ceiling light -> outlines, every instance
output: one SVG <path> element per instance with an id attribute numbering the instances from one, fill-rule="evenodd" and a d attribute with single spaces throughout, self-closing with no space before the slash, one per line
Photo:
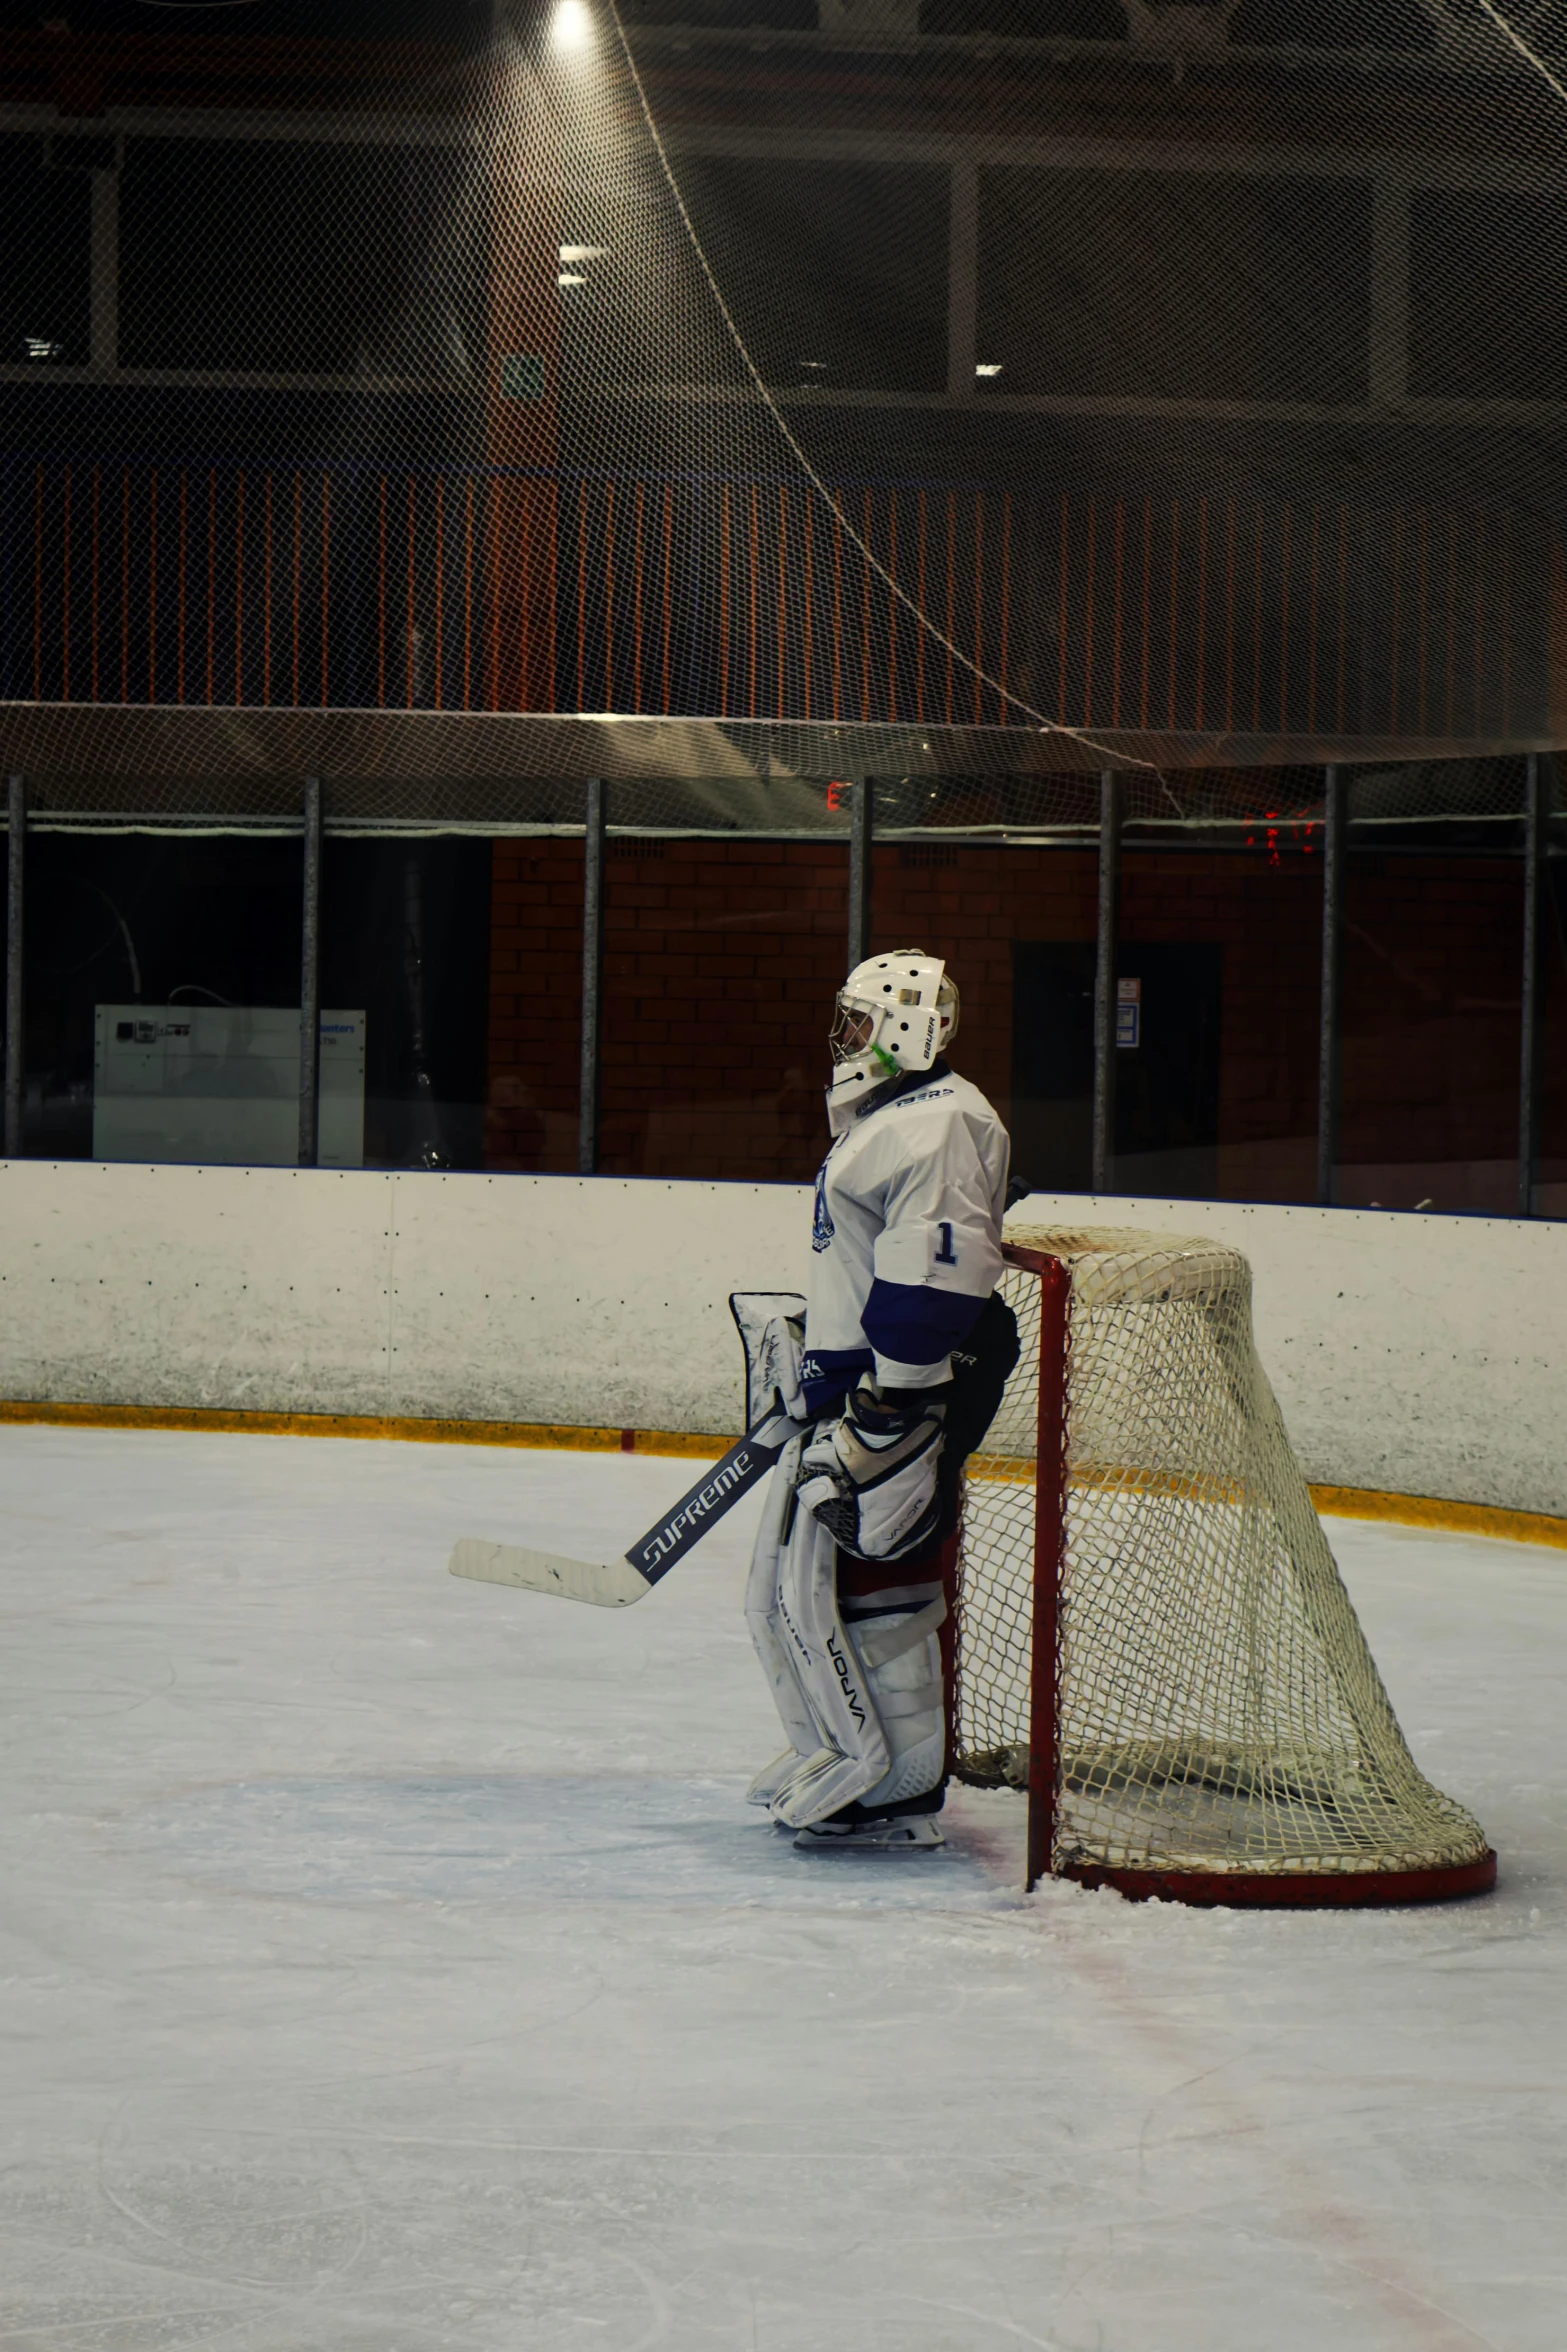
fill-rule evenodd
<path id="1" fill-rule="evenodd" d="M 975 369 L 976 378 L 993 378 L 999 376 L 1003 371 L 1003 363 L 977 363 Z"/>
<path id="2" fill-rule="evenodd" d="M 551 28 L 551 37 L 555 47 L 562 50 L 579 50 L 591 44 L 593 30 L 591 17 L 582 0 L 557 0 Z"/>
<path id="3" fill-rule="evenodd" d="M 559 246 L 559 260 L 564 265 L 579 264 L 608 256 L 609 249 L 599 245 L 569 244 Z"/>
<path id="4" fill-rule="evenodd" d="M 563 271 L 558 274 L 557 283 L 560 287 L 571 287 L 584 285 L 589 281 L 579 273 Z"/>

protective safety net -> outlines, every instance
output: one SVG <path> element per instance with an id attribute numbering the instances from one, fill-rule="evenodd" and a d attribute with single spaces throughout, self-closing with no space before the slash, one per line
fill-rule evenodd
<path id="1" fill-rule="evenodd" d="M 1485 1861 L 1486 1840 L 1476 1820 L 1422 1777 L 1406 1745 L 1338 1571 L 1252 1341 L 1250 1266 L 1236 1249 L 1148 1232 L 1009 1230 L 1011 1244 L 1062 1259 L 1070 1271 L 1066 1549 L 1060 1572 L 1059 1713 L 1060 1790 L 1054 1868 L 1271 1876 L 1460 1871 Z M 1039 1274 L 1012 1265 L 1002 1286 L 1019 1319 L 1023 1350 L 983 1456 L 971 1461 L 961 1549 L 956 1772 L 973 1784 L 1027 1786 L 1030 1746 L 1047 1735 L 1030 1713 L 1041 1326 Z"/>
<path id="2" fill-rule="evenodd" d="M 731 777 L 691 793 L 673 743 L 622 766 L 629 823 L 758 831 L 833 830 L 832 784 L 858 758 L 906 800 L 890 821 L 1014 830 L 1085 823 L 1087 779 L 1121 765 L 1147 823 L 1307 821 L 1322 760 L 1342 760 L 1402 820 L 1516 816 L 1523 754 L 1567 739 L 1567 520 L 1559 426 L 1567 399 L 1567 63 L 1557 8 L 1488 0 L 409 0 L 156 10 L 99 0 L 56 18 L 8 9 L 0 180 L 12 265 L 0 307 L 0 699 L 78 720 L 43 739 L 0 710 L 0 752 L 35 779 L 34 806 L 267 815 L 301 759 L 342 789 L 345 820 L 571 823 L 526 735 L 464 734 L 479 714 L 689 718 L 729 731 Z M 227 715 L 236 735 L 163 727 L 131 776 L 104 708 Z M 348 710 L 387 724 L 313 738 L 272 721 Z"/>

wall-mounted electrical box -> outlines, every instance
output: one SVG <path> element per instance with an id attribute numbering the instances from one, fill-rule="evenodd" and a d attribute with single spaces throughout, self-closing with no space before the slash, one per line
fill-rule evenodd
<path id="1" fill-rule="evenodd" d="M 96 1006 L 93 1155 L 101 1160 L 242 1165 L 291 1165 L 298 1159 L 299 1009 L 182 1004 Z M 365 1012 L 324 1010 L 320 1016 L 318 1164 L 329 1167 L 363 1166 Z"/>

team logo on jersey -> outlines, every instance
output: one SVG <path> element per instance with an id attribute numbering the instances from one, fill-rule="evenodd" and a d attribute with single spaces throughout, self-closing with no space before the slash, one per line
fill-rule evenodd
<path id="1" fill-rule="evenodd" d="M 826 1162 L 818 1172 L 815 1186 L 812 1243 L 813 1252 L 820 1253 L 828 1249 L 835 1235 L 835 1227 L 827 1205 L 825 1184 Z"/>

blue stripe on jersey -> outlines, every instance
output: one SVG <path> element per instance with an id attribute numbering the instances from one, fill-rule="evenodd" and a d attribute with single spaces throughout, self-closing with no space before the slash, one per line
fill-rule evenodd
<path id="1" fill-rule="evenodd" d="M 970 1333 L 986 1301 L 982 1298 L 929 1285 L 894 1283 L 874 1278 L 862 1319 L 863 1328 L 876 1353 L 906 1365 L 931 1364 L 946 1355 Z"/>

